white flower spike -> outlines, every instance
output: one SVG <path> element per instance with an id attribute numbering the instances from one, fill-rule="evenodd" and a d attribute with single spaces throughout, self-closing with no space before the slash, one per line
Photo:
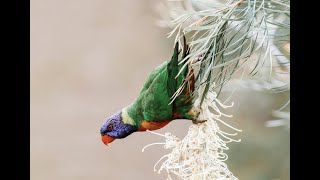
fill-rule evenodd
<path id="1" fill-rule="evenodd" d="M 176 175 L 179 179 L 188 180 L 238 180 L 229 170 L 225 162 L 228 158 L 228 157 L 224 150 L 228 150 L 227 143 L 234 141 L 235 142 L 240 142 L 240 139 L 237 140 L 230 137 L 238 135 L 235 133 L 228 133 L 221 130 L 218 125 L 219 122 L 233 130 L 241 132 L 242 131 L 233 127 L 221 120 L 221 116 L 232 117 L 223 113 L 219 110 L 218 105 L 222 108 L 227 108 L 232 107 L 233 104 L 229 106 L 223 105 L 217 98 L 216 100 L 217 94 L 214 92 L 208 92 L 201 106 L 199 106 L 201 98 L 197 98 L 195 102 L 194 110 L 200 113 L 198 117 L 199 120 L 207 120 L 206 122 L 198 124 L 192 124 L 189 128 L 188 134 L 181 140 L 172 134 L 170 133 L 161 134 L 150 131 L 149 132 L 163 137 L 166 139 L 166 143 L 154 143 L 146 146 L 141 150 L 143 151 L 149 146 L 157 144 L 163 144 L 165 149 L 172 149 L 172 152 L 164 156 L 155 164 L 154 168 L 155 172 L 158 166 L 158 173 L 165 169 L 168 174 L 168 179 L 173 179 L 171 175 Z M 199 88 L 198 94 L 202 94 L 203 88 Z M 215 109 L 215 113 L 212 113 L 209 108 Z M 159 165 L 161 161 L 163 165 Z"/>

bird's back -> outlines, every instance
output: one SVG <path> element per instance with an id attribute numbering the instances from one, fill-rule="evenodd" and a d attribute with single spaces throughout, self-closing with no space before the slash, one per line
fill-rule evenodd
<path id="1" fill-rule="evenodd" d="M 184 64 L 178 65 L 178 44 L 176 44 L 174 52 L 172 57 L 170 61 L 167 61 L 158 66 L 153 72 L 149 74 L 137 99 L 131 105 L 126 108 L 128 115 L 136 122 L 134 123 L 140 125 L 142 121 L 153 122 L 167 121 L 176 118 L 173 114 L 180 114 L 182 117 L 192 107 L 192 103 L 190 95 L 193 89 L 190 89 L 190 85 L 191 81 L 187 83 L 182 93 L 176 98 L 174 102 L 170 103 L 172 99 L 171 98 L 180 86 L 184 79 L 188 73 L 188 67 L 184 68 L 177 78 L 176 77 L 183 65 Z M 185 51 L 182 60 L 186 54 Z"/>

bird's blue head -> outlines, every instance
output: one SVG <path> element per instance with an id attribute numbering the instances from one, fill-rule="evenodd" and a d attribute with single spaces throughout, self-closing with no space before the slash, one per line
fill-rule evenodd
<path id="1" fill-rule="evenodd" d="M 101 133 L 103 143 L 107 145 L 116 139 L 124 138 L 134 132 L 138 130 L 137 129 L 135 126 L 123 123 L 123 121 L 121 115 L 121 111 L 119 111 L 107 119 L 103 124 L 100 130 L 100 135 Z"/>

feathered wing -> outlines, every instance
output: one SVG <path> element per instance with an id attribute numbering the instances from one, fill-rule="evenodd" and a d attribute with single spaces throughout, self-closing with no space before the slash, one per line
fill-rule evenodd
<path id="1" fill-rule="evenodd" d="M 133 121 L 133 125 L 137 125 L 135 126 L 139 127 L 141 123 L 141 121 L 149 119 L 150 117 L 151 112 L 154 112 L 153 108 L 157 108 L 155 102 L 157 101 L 154 93 L 157 93 L 159 96 L 159 91 L 162 95 L 160 96 L 165 96 L 165 92 L 161 92 L 161 89 L 158 89 L 154 87 L 158 87 L 162 88 L 159 86 L 160 80 L 164 78 L 159 78 L 159 75 L 164 73 L 164 69 L 166 69 L 167 62 L 165 62 L 159 66 L 149 75 L 144 84 L 144 85 L 137 98 L 132 104 L 125 108 L 129 116 Z"/>
<path id="2" fill-rule="evenodd" d="M 172 96 L 175 92 L 177 88 L 177 81 L 175 77 L 179 71 L 178 66 L 178 43 L 176 43 L 173 55 L 171 59 L 167 64 L 166 68 L 165 68 L 155 77 L 153 81 L 149 87 L 146 91 L 144 98 L 142 102 L 142 106 L 144 107 L 144 116 L 146 121 L 155 121 L 168 120 L 172 118 L 173 110 L 173 104 L 169 104 Z"/>
<path id="3" fill-rule="evenodd" d="M 141 121 L 154 121 L 169 120 L 173 113 L 173 104 L 169 104 L 171 96 L 175 93 L 177 87 L 175 77 L 178 72 L 178 45 L 177 43 L 171 61 L 163 63 L 159 66 L 150 74 L 146 80 L 142 89 L 138 97 L 133 104 L 127 107 L 127 111 L 129 116 L 135 121 L 135 124 L 140 124 Z"/>
<path id="4" fill-rule="evenodd" d="M 177 90 L 177 89 L 183 82 L 185 76 L 188 72 L 187 66 L 180 74 L 178 78 L 176 77 L 183 64 L 178 65 L 178 58 L 179 52 L 178 47 L 178 43 L 176 43 L 173 55 L 169 62 L 165 62 L 159 66 L 148 76 L 140 93 L 138 98 L 127 109 L 128 114 L 135 122 L 135 124 L 139 124 L 143 121 L 152 122 L 167 121 L 173 119 L 174 113 L 180 113 L 184 119 L 189 117 L 185 115 L 191 107 L 190 94 L 186 94 L 186 90 L 172 103 L 170 103 L 172 99 L 171 98 Z M 182 58 L 186 57 L 186 49 L 185 47 Z"/>

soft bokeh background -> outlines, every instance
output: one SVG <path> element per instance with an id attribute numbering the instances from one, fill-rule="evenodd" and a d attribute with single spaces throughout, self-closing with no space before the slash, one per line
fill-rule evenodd
<path id="1" fill-rule="evenodd" d="M 31 0 L 31 180 L 82 180 L 93 179 L 98 180 L 115 179 L 119 180 L 140 179 L 166 179 L 166 173 L 158 174 L 153 171 L 153 166 L 167 151 L 160 146 L 153 146 L 142 153 L 141 148 L 150 143 L 163 141 L 161 137 L 148 133 L 134 133 L 125 139 L 115 141 L 107 148 L 100 140 L 99 128 L 105 117 L 110 115 L 132 102 L 139 92 L 145 78 L 154 68 L 165 60 L 171 58 L 173 38 L 167 39 L 166 34 L 170 29 L 161 29 L 154 24 L 156 16 L 153 10 L 153 1 L 141 0 L 126 0 L 116 1 L 90 0 Z M 258 92 L 238 91 L 233 98 L 235 105 L 230 112 L 234 114 L 234 118 L 229 122 L 244 131 L 239 136 L 243 142 L 230 144 L 228 165 L 230 169 L 239 179 L 265 180 L 274 179 L 289 179 L 289 131 L 282 128 L 268 128 L 264 126 L 265 121 L 272 119 L 271 109 L 277 107 L 287 98 L 288 94 L 269 94 Z M 169 131 L 181 137 L 187 132 L 190 122 L 184 121 L 177 121 L 156 132 L 164 133 Z"/>

